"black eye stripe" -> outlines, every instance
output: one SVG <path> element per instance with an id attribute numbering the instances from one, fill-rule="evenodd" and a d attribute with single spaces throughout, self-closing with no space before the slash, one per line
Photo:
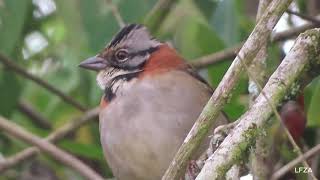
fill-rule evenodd
<path id="1" fill-rule="evenodd" d="M 153 53 L 155 51 L 160 47 L 158 46 L 156 47 L 151 47 L 147 49 L 135 52 L 133 52 L 129 53 L 127 58 L 125 59 L 127 60 L 119 61 L 117 58 L 115 53 L 112 54 L 111 58 L 109 58 L 109 62 L 111 65 L 112 66 L 118 69 L 128 70 L 132 70 L 141 68 L 145 63 L 147 59 L 146 55 L 149 54 Z M 139 55 L 141 59 L 135 59 L 135 57 L 139 57 Z"/>
<path id="2" fill-rule="evenodd" d="M 152 53 L 158 49 L 158 47 L 150 47 L 150 48 L 140 51 L 134 52 L 129 54 L 129 58 L 130 56 L 131 58 L 137 56 L 143 56 L 147 54 L 151 54 Z"/>

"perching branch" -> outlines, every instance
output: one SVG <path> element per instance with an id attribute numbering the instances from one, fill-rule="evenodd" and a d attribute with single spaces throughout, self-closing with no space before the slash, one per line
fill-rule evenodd
<path id="1" fill-rule="evenodd" d="M 23 141 L 34 145 L 54 158 L 64 164 L 71 167 L 84 177 L 88 179 L 100 180 L 104 179 L 89 167 L 79 160 L 68 153 L 60 149 L 51 143 L 40 138 L 27 131 L 11 121 L 6 119 L 5 118 L 0 116 L 0 129 L 1 129 L 11 135 Z"/>
<path id="2" fill-rule="evenodd" d="M 113 0 L 106 0 L 107 4 L 110 6 L 112 13 L 115 18 L 117 22 L 121 29 L 122 28 L 125 26 L 125 23 L 120 13 L 118 7 L 111 1 Z"/>
<path id="3" fill-rule="evenodd" d="M 202 170 L 197 178 L 202 180 L 211 179 L 209 180 L 222 178 L 228 169 L 236 162 L 240 159 L 242 155 L 248 148 L 254 144 L 254 140 L 260 132 L 261 128 L 267 125 L 267 120 L 273 113 L 273 108 L 269 105 L 275 106 L 279 104 L 286 94 L 287 91 L 301 78 L 301 74 L 309 68 L 313 66 L 319 66 L 320 62 L 320 29 L 313 29 L 301 34 L 297 39 L 294 46 L 271 77 L 265 87 L 257 98 L 255 102 L 244 115 L 241 116 L 239 124 L 235 128 L 226 138 L 214 153 L 206 162 Z"/>
<path id="4" fill-rule="evenodd" d="M 66 124 L 53 132 L 48 136 L 44 139 L 47 141 L 52 142 L 56 142 L 74 131 L 86 123 L 87 123 L 92 120 L 97 118 L 99 112 L 99 108 L 98 107 L 87 111 L 83 114 L 76 118 L 70 121 Z M 28 148 L 23 150 L 10 157 L 6 158 L 2 161 L 0 161 L 0 173 L 9 168 L 16 165 L 21 162 L 30 158 L 39 153 L 39 149 L 36 147 L 30 147 Z"/>
<path id="5" fill-rule="evenodd" d="M 65 102 L 73 106 L 82 111 L 86 111 L 86 107 L 85 107 L 71 97 L 67 95 L 63 92 L 51 85 L 47 82 L 39 78 L 28 72 L 18 65 L 8 58 L 2 54 L 0 52 L 0 61 L 8 68 L 12 70 L 23 77 L 33 81 L 34 82 L 39 85 L 51 92 L 59 97 Z"/>
<path id="6" fill-rule="evenodd" d="M 162 179 L 165 180 L 178 179 L 185 168 L 188 161 L 199 145 L 207 134 L 212 125 L 219 114 L 222 108 L 228 100 L 232 96 L 231 92 L 239 80 L 243 67 L 242 63 L 238 57 L 236 57 L 220 83 L 205 107 L 181 146 Z M 266 43 L 275 25 L 292 0 L 273 0 L 259 21 L 248 39 L 240 50 L 239 55 L 243 58 L 242 61 L 249 65 L 260 49 L 262 45 Z"/>
<path id="7" fill-rule="evenodd" d="M 243 46 L 244 42 L 237 44 L 233 47 L 222 50 L 199 58 L 192 61 L 191 62 L 192 66 L 198 69 L 205 68 L 211 65 L 218 63 L 227 59 L 232 59 L 236 57 L 237 52 L 239 52 L 240 48 Z M 309 23 L 307 24 L 280 32 L 276 33 L 273 35 L 271 35 L 271 42 L 274 42 L 283 41 L 289 38 L 296 36 L 305 31 L 312 28 L 319 27 L 317 24 Z"/>

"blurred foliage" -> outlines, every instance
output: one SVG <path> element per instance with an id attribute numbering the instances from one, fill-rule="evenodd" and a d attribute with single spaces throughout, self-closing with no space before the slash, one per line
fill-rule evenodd
<path id="1" fill-rule="evenodd" d="M 94 73 L 79 69 L 77 65 L 85 58 L 93 56 L 102 50 L 119 28 L 110 8 L 104 0 L 11 0 L 0 0 L 0 52 L 10 58 L 36 76 L 40 77 L 89 108 L 98 105 L 102 92 L 96 84 Z M 193 59 L 231 47 L 247 38 L 254 26 L 255 21 L 247 16 L 244 6 L 248 5 L 245 0 L 180 0 L 174 5 L 165 17 L 160 26 L 155 28 L 153 32 L 160 39 L 171 43 L 189 62 Z M 58 97 L 29 80 L 23 78 L 8 70 L 0 62 L 0 114 L 13 120 L 32 132 L 43 137 L 49 134 L 51 130 L 43 129 L 18 110 L 17 105 L 18 100 L 24 100 L 32 104 L 35 109 L 48 119 L 54 129 L 60 127 L 71 119 L 80 115 L 80 111 L 62 101 Z M 111 173 L 105 162 L 99 141 L 98 126 L 96 122 L 92 122 L 58 143 L 59 146 L 84 160 L 106 177 L 110 177 Z M 132 23 L 142 23 L 155 4 L 158 0 L 114 0 L 125 22 Z M 223 110 L 234 120 L 246 111 L 248 102 L 247 77 L 244 73 L 238 85 L 233 92 L 233 97 Z M 320 125 L 318 106 L 320 101 L 320 81 L 318 77 L 306 90 L 307 95 L 306 99 L 309 130 L 314 133 L 312 128 Z M 215 88 L 231 63 L 231 59 L 199 71 L 204 76 Z M 0 133 L 0 156 L 10 156 L 27 146 L 26 144 Z M 72 170 L 45 156 L 41 155 L 37 160 L 48 165 L 60 178 L 67 179 L 79 177 Z M 281 45 L 273 44 L 269 48 L 268 71 L 270 75 L 280 62 Z M 14 179 L 21 174 L 22 170 L 28 168 L 33 161 L 27 161 L 10 170 L 16 173 L 6 173 L 0 180 L 10 177 Z M 299 0 L 299 5 L 305 12 L 306 2 Z"/>
<path id="2" fill-rule="evenodd" d="M 319 109 L 320 97 L 320 77 L 316 77 L 305 89 L 305 93 L 304 91 L 305 97 L 306 105 L 308 121 L 307 122 L 308 126 L 318 128 L 320 127 L 320 113 Z"/>
<path id="3" fill-rule="evenodd" d="M 3 6 L 0 6 L 1 27 L 0 32 L 0 51 L 5 55 L 11 57 L 15 59 L 19 57 L 19 52 L 21 50 L 23 35 L 24 26 L 27 21 L 27 15 L 30 8 L 30 1 L 25 1 L 21 2 L 18 0 L 7 0 L 3 2 Z M 21 84 L 18 80 L 15 74 L 3 68 L 3 69 L 0 73 L 0 97 L 1 101 L 7 103 L 0 103 L 0 113 L 6 116 L 12 115 L 11 114 L 16 105 L 20 95 L 22 89 Z"/>

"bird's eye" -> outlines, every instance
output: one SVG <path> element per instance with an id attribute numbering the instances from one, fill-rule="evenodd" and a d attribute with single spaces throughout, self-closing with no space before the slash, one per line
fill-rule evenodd
<path id="1" fill-rule="evenodd" d="M 126 50 L 122 49 L 118 51 L 117 50 L 116 54 L 115 54 L 118 61 L 125 61 L 128 57 L 128 52 Z"/>

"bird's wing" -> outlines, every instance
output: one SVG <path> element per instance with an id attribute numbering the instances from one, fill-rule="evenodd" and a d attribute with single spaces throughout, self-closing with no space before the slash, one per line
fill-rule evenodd
<path id="1" fill-rule="evenodd" d="M 213 89 L 208 82 L 201 76 L 200 76 L 192 66 L 188 64 L 186 69 L 184 70 L 193 77 L 201 82 L 206 85 L 211 95 L 214 91 L 214 87 Z"/>

